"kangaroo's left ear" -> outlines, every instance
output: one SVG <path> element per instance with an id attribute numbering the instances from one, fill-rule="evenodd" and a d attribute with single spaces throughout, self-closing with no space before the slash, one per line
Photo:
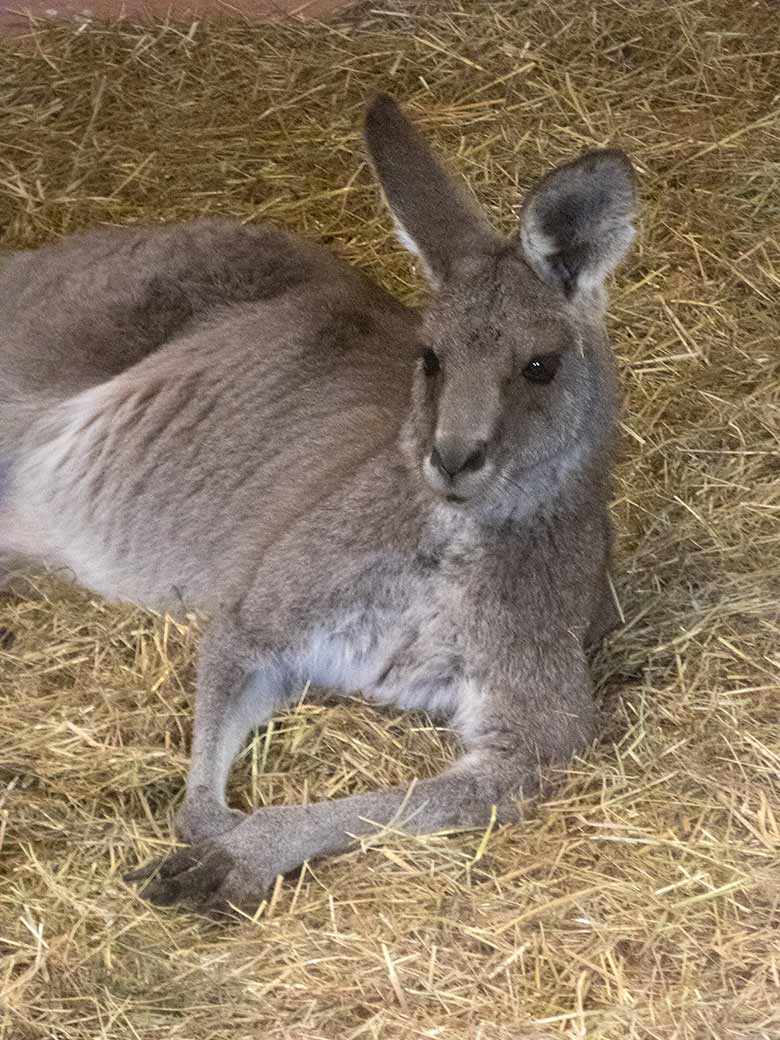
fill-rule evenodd
<path id="1" fill-rule="evenodd" d="M 518 238 L 523 254 L 538 275 L 548 282 L 559 286 L 568 297 L 580 291 L 599 287 L 622 259 L 634 236 L 633 220 L 637 210 L 636 184 L 633 168 L 627 156 L 619 150 L 608 149 L 589 152 L 572 162 L 553 169 L 533 189 L 524 206 Z"/>

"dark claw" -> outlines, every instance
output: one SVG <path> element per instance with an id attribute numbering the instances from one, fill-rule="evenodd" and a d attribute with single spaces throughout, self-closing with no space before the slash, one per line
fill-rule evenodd
<path id="1" fill-rule="evenodd" d="M 123 874 L 123 880 L 127 883 L 136 883 L 145 880 L 153 875 L 162 864 L 163 861 L 156 860 Z"/>
<path id="2" fill-rule="evenodd" d="M 16 640 L 16 634 L 11 630 L 4 627 L 0 627 L 0 649 L 4 650 L 8 650 L 12 648 Z"/>
<path id="3" fill-rule="evenodd" d="M 198 856 L 193 852 L 192 847 L 188 846 L 174 852 L 161 862 L 156 877 L 163 879 L 171 879 L 197 868 L 201 865 L 207 853 L 207 848 L 204 848 L 202 856 Z"/>
<path id="4" fill-rule="evenodd" d="M 189 847 L 177 850 L 162 860 L 154 860 L 124 875 L 124 881 L 131 883 L 140 882 L 153 877 L 168 878 L 198 865 L 201 860 L 194 856 Z"/>
<path id="5" fill-rule="evenodd" d="M 158 906 L 168 906 L 180 901 L 202 905 L 220 886 L 233 865 L 233 859 L 226 851 L 206 845 L 199 854 L 189 848 L 178 850 L 161 862 L 155 862 L 130 873 L 125 879 L 131 881 L 148 881 L 140 893 L 144 899 Z"/>

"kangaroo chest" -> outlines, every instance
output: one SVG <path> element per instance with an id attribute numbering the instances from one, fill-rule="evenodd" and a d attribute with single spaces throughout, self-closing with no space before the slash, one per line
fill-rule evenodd
<path id="1" fill-rule="evenodd" d="M 467 666 L 463 626 L 462 593 L 457 583 L 445 580 L 420 581 L 414 583 L 411 595 L 399 594 L 395 602 L 367 602 L 310 633 L 301 646 L 296 664 L 299 679 L 346 693 L 360 691 L 370 700 L 380 703 L 395 704 L 405 709 L 419 708 L 438 716 L 448 717 L 457 711 L 467 682 Z"/>

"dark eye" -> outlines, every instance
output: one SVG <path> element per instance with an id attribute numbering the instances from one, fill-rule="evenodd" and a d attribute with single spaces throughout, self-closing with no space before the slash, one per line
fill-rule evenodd
<path id="1" fill-rule="evenodd" d="M 552 381 L 556 374 L 560 363 L 560 356 L 556 353 L 533 357 L 523 370 L 524 377 L 531 382 L 538 384 L 546 384 Z"/>
<path id="2" fill-rule="evenodd" d="M 434 350 L 427 348 L 421 351 L 420 356 L 422 361 L 423 369 L 426 375 L 431 376 L 436 375 L 440 370 L 440 362 L 438 357 Z"/>

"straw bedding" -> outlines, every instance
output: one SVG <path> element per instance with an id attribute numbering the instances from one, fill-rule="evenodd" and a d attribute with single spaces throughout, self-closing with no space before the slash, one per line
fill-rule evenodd
<path id="1" fill-rule="evenodd" d="M 524 188 L 542 171 L 588 146 L 616 143 L 638 163 L 644 202 L 640 243 L 615 283 L 610 323 L 626 389 L 624 444 L 614 511 L 620 532 L 616 584 L 626 622 L 593 663 L 604 717 L 601 743 L 560 777 L 556 795 L 525 823 L 492 832 L 413 839 L 394 833 L 280 884 L 253 919 L 224 929 L 182 912 L 149 910 L 120 880 L 126 867 L 165 851 L 187 764 L 196 630 L 130 608 L 109 606 L 48 576 L 22 580 L 0 615 L 17 640 L 0 651 L 0 1037 L 9 1040 L 124 1038 L 540 1040 L 560 1037 L 635 1040 L 776 1040 L 780 1035 L 780 350 L 780 36 L 776 2 L 553 0 L 396 3 L 359 7 L 328 25 L 43 28 L 0 46 L 0 227 L 7 247 L 37 243 L 87 225 L 230 214 L 245 220 L 273 219 L 326 241 L 408 299 L 421 292 L 363 164 L 358 135 L 361 104 L 375 88 L 394 91 L 473 184 L 499 226 L 511 228 Z M 454 754 L 450 737 L 423 717 L 379 713 L 354 701 L 330 707 L 306 705 L 278 719 L 248 749 L 235 775 L 234 802 L 246 806 L 339 795 L 435 772 Z"/>

